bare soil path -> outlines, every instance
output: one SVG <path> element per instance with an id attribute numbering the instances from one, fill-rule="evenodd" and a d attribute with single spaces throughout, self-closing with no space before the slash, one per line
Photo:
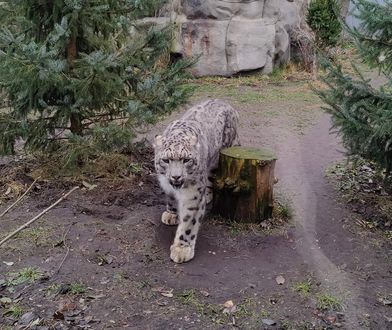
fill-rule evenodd
<path id="1" fill-rule="evenodd" d="M 338 139 L 329 134 L 330 118 L 321 112 L 319 101 L 311 92 L 306 82 L 285 82 L 277 84 L 266 84 L 251 80 L 234 79 L 221 81 L 206 81 L 199 85 L 194 101 L 208 97 L 222 97 L 233 103 L 240 111 L 240 137 L 243 145 L 270 148 L 276 152 L 278 159 L 276 172 L 280 182 L 276 186 L 278 199 L 290 204 L 294 215 L 289 225 L 273 230 L 245 229 L 211 219 L 205 219 L 201 232 L 195 259 L 187 264 L 176 265 L 170 261 L 168 251 L 175 230 L 158 222 L 165 204 L 153 173 L 128 180 L 124 179 L 105 185 L 101 182 L 95 190 L 78 192 L 0 249 L 0 283 L 0 299 L 9 298 L 11 302 L 1 301 L 0 306 L 0 329 L 25 328 L 27 324 L 21 315 L 31 311 L 34 319 L 40 318 L 40 329 L 109 329 L 231 329 L 235 327 L 242 329 L 392 329 L 390 300 L 392 292 L 390 244 L 378 234 L 364 231 L 355 225 L 356 217 L 338 201 L 336 193 L 325 177 L 325 168 L 344 158 Z M 0 220 L 0 236 L 14 229 L 54 201 L 68 187 L 42 182 L 41 187 L 16 209 Z M 235 307 L 224 310 L 223 303 L 233 300 Z M 155 128 L 159 132 L 177 113 Z M 286 281 L 281 285 L 277 285 L 276 278 L 280 274 Z M 9 311 L 16 306 L 22 310 L 19 314 Z M 50 276 L 31 276 L 36 271 Z M 36 267 L 30 273 L 26 275 L 26 267 Z M 24 180 L 32 181 L 27 170 Z M 63 266 L 56 272 L 65 256 Z"/>

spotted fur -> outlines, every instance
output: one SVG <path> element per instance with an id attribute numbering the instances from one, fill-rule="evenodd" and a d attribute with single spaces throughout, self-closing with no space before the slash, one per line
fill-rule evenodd
<path id="1" fill-rule="evenodd" d="M 170 257 L 174 262 L 181 263 L 191 260 L 194 256 L 195 246 L 200 223 L 205 214 L 206 204 L 212 200 L 212 191 L 211 172 L 217 168 L 220 150 L 238 143 L 237 129 L 238 121 L 238 113 L 228 104 L 220 100 L 208 100 L 189 109 L 182 118 L 171 123 L 166 129 L 162 135 L 155 138 L 155 166 L 160 184 L 168 198 L 166 211 L 162 215 L 161 221 L 168 225 L 178 225 L 174 241 L 171 247 Z"/>

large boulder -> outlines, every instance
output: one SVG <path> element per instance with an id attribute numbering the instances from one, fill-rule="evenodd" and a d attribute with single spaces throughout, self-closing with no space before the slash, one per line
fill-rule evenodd
<path id="1" fill-rule="evenodd" d="M 261 19 L 246 19 L 239 17 L 232 19 L 229 23 L 226 34 L 226 49 L 228 69 L 226 74 L 231 74 L 239 72 L 260 69 L 267 73 L 271 72 L 273 68 L 273 57 L 275 53 L 275 24 L 269 20 Z"/>
<path id="2" fill-rule="evenodd" d="M 176 51 L 186 57 L 198 57 L 198 60 L 192 70 L 194 75 L 198 76 L 211 75 L 228 75 L 228 64 L 226 58 L 226 32 L 230 21 L 204 20 L 197 19 L 199 20 L 187 20 L 181 23 L 179 46 Z"/>
<path id="3" fill-rule="evenodd" d="M 290 31 L 301 23 L 301 11 L 302 1 L 277 0 L 267 0 L 264 8 L 263 17 L 267 17 L 276 20 L 279 24 L 283 25 L 285 29 L 289 32 Z"/>
<path id="4" fill-rule="evenodd" d="M 211 75 L 217 75 L 228 76 L 240 72 L 258 69 L 266 74 L 272 72 L 274 66 L 281 65 L 290 60 L 290 32 L 296 29 L 304 21 L 304 4 L 309 0 L 173 0 L 167 8 L 168 15 L 176 24 L 177 28 L 173 51 L 178 55 L 186 57 L 197 57 L 198 61 L 193 70 L 194 75 L 198 76 Z"/>
<path id="5" fill-rule="evenodd" d="M 238 72 L 258 69 L 262 69 L 267 73 L 271 72 L 273 63 L 273 55 L 275 52 L 275 24 L 269 21 L 263 19 L 245 20 L 241 18 L 234 18 L 231 20 L 209 20 L 203 19 L 191 20 L 187 20 L 181 23 L 180 42 L 176 50 L 186 57 L 198 56 L 198 60 L 193 69 L 193 73 L 198 76 L 209 75 L 221 75 L 225 76 L 234 74 Z"/>
<path id="6" fill-rule="evenodd" d="M 235 0 L 231 1 L 223 0 L 181 0 L 182 8 L 182 14 L 183 12 L 188 19 L 209 19 L 226 20 L 237 16 L 249 18 L 261 18 L 263 15 L 263 11 L 265 0 Z"/>

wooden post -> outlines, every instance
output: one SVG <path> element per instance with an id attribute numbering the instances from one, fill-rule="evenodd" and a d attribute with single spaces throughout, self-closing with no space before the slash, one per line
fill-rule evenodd
<path id="1" fill-rule="evenodd" d="M 214 190 L 213 213 L 238 222 L 260 222 L 272 216 L 273 204 L 274 167 L 277 158 L 269 151 L 243 147 L 231 147 L 221 151 L 220 155 L 218 172 L 215 181 Z"/>

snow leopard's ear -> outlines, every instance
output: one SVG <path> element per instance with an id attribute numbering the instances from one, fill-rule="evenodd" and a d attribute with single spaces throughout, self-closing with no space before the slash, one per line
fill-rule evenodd
<path id="1" fill-rule="evenodd" d="M 153 146 L 155 148 L 161 146 L 162 146 L 163 142 L 163 137 L 160 135 L 156 135 L 154 139 Z"/>
<path id="2" fill-rule="evenodd" d="M 200 148 L 200 142 L 199 142 L 197 137 L 195 136 L 190 136 L 189 138 L 189 142 L 192 147 L 195 147 L 196 150 L 199 150 Z"/>

